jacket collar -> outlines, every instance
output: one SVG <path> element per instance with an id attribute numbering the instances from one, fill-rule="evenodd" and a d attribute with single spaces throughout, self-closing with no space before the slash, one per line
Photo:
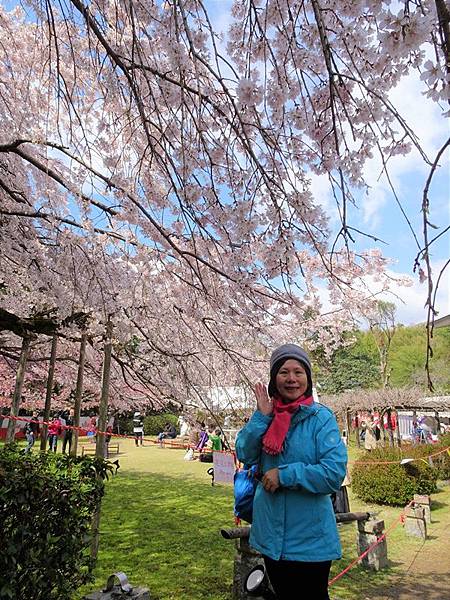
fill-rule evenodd
<path id="1" fill-rule="evenodd" d="M 293 416 L 290 424 L 295 424 L 305 419 L 318 413 L 319 409 L 317 403 L 313 402 L 314 403 L 308 406 L 306 405 L 301 405 Z"/>

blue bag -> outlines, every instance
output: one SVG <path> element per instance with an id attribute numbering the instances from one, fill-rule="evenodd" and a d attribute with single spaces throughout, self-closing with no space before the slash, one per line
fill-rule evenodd
<path id="1" fill-rule="evenodd" d="M 234 478 L 234 513 L 237 518 L 242 519 L 250 523 L 252 522 L 253 506 L 253 500 L 258 482 L 257 477 L 258 465 L 254 465 L 250 467 L 246 466 L 242 469 L 238 469 L 235 473 Z"/>

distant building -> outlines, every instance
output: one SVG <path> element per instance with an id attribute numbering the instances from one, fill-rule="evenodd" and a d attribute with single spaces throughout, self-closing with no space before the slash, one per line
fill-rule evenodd
<path id="1" fill-rule="evenodd" d="M 201 400 L 191 396 L 190 400 L 191 405 L 197 406 L 200 409 L 207 405 L 211 412 L 216 413 L 220 411 L 226 412 L 232 410 L 254 409 L 257 405 L 253 391 L 242 385 L 240 386 L 221 386 L 196 388 Z"/>
<path id="2" fill-rule="evenodd" d="M 446 315 L 448 316 L 445 316 L 435 320 L 434 322 L 434 326 L 435 328 L 439 328 L 443 327 L 450 326 L 450 315 Z"/>

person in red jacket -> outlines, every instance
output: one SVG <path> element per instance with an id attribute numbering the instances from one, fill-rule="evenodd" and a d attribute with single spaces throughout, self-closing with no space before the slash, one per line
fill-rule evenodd
<path id="1" fill-rule="evenodd" d="M 59 415 L 55 415 L 48 427 L 48 432 L 49 450 L 56 452 L 57 450 L 57 443 L 59 435 L 61 434 L 62 426 L 61 420 L 59 419 Z"/>

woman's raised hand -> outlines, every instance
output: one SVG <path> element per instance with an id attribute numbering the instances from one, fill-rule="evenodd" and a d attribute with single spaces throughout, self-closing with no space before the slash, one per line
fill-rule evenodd
<path id="1" fill-rule="evenodd" d="M 273 404 L 271 399 L 269 398 L 266 386 L 261 383 L 257 383 L 254 390 L 257 402 L 257 407 L 260 412 L 265 415 L 270 415 L 273 411 Z"/>

